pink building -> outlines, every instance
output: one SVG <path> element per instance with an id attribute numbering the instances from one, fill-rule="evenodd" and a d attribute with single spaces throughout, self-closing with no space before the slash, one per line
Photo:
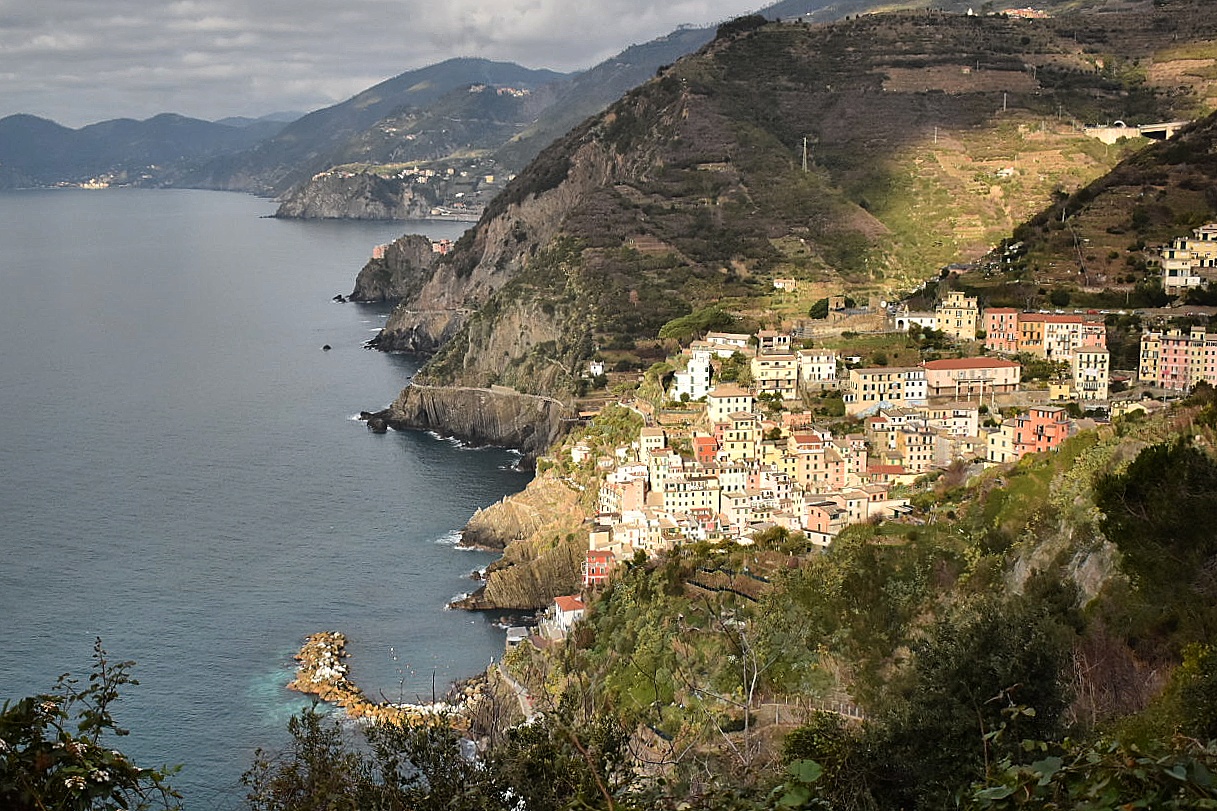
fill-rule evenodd
<path id="1" fill-rule="evenodd" d="M 702 463 L 710 463 L 714 461 L 719 447 L 718 442 L 714 436 L 698 435 L 694 435 L 691 440 L 692 448 L 695 460 Z"/>
<path id="2" fill-rule="evenodd" d="M 613 552 L 605 550 L 588 550 L 583 567 L 583 582 L 585 588 L 606 583 L 615 563 L 615 556 Z"/>
<path id="3" fill-rule="evenodd" d="M 987 350 L 1011 354 L 1017 353 L 1019 349 L 1019 333 L 1018 320 L 1019 312 L 1013 308 L 989 308 L 983 311 L 983 328 L 985 332 L 985 346 Z"/>
<path id="4" fill-rule="evenodd" d="M 979 357 L 935 360 L 922 363 L 926 376 L 927 394 L 932 397 L 949 396 L 956 400 L 974 395 L 1013 392 L 1017 390 L 1021 381 L 1021 365 L 1014 361 L 995 358 Z"/>
<path id="5" fill-rule="evenodd" d="M 1072 426 L 1065 408 L 1045 406 L 1034 406 L 1025 414 L 1018 415 L 1015 419 L 1014 432 L 1014 451 L 1019 458 L 1029 453 L 1053 450 L 1059 447 L 1070 434 Z"/>

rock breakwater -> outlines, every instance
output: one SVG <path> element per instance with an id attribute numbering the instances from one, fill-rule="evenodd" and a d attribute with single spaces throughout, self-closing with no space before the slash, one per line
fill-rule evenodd
<path id="1" fill-rule="evenodd" d="M 445 724 L 464 732 L 484 695 L 475 681 L 469 682 L 446 701 L 423 704 L 372 702 L 349 677 L 345 636 L 338 632 L 319 632 L 309 636 L 295 658 L 299 662 L 296 678 L 288 684 L 288 688 L 320 699 L 343 708 L 350 718 L 377 723 L 387 723 L 403 726 Z"/>

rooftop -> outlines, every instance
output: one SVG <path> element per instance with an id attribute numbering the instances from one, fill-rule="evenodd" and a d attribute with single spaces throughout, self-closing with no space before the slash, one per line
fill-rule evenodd
<path id="1" fill-rule="evenodd" d="M 1022 368 L 1018 362 L 996 358 L 980 357 L 959 358 L 924 361 L 923 366 L 928 370 L 941 370 L 987 368 Z"/>

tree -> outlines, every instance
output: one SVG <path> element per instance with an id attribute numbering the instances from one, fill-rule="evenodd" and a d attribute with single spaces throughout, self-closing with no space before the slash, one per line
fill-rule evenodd
<path id="1" fill-rule="evenodd" d="M 1061 747 L 1038 741 L 1025 741 L 1024 746 L 1037 760 L 1027 764 L 1005 757 L 987 781 L 974 784 L 971 796 L 965 796 L 964 808 L 990 811 L 1021 808 L 1041 809 L 1060 808 L 1112 809 L 1139 808 L 1168 810 L 1210 808 L 1217 806 L 1217 793 L 1211 776 L 1217 767 L 1217 745 L 1184 738 L 1168 742 L 1151 740 L 1142 742 L 1103 739 L 1093 742 L 1066 741 Z"/>
<path id="2" fill-rule="evenodd" d="M 932 626 L 926 639 L 914 644 L 909 685 L 867 736 L 872 754 L 872 790 L 881 807 L 947 808 L 957 789 L 980 777 L 1000 757 L 1014 752 L 1022 739 L 1051 737 L 1067 701 L 1059 677 L 1065 658 L 1065 640 L 1054 621 L 1041 611 L 1023 603 L 984 599 L 956 608 Z"/>
<path id="3" fill-rule="evenodd" d="M 1107 538 L 1118 546 L 1122 554 L 1125 568 L 1141 587 L 1154 593 L 1177 594 L 1180 585 L 1194 582 L 1217 552 L 1217 534 L 1208 521 L 1196 517 L 1212 515 L 1217 508 L 1217 462 L 1184 437 L 1174 441 L 1145 448 L 1124 472 L 1100 476 L 1095 485 L 1096 504 L 1104 515 L 1101 526 Z"/>
<path id="4" fill-rule="evenodd" d="M 1064 307 L 1068 306 L 1072 298 L 1070 292 L 1064 288 L 1054 287 L 1050 292 L 1048 296 L 1049 302 L 1056 307 Z"/>
<path id="5" fill-rule="evenodd" d="M 133 661 L 111 663 L 99 639 L 95 640 L 93 670 L 84 686 L 68 674 L 61 675 L 50 693 L 24 698 L 0 707 L 0 807 L 10 811 L 54 810 L 67 811 L 175 809 L 180 795 L 167 784 L 167 777 L 177 769 L 150 769 L 137 767 L 125 754 L 111 747 L 108 736 L 124 736 L 128 732 L 117 725 L 109 710 L 125 686 L 139 684 L 128 675 Z"/>
<path id="6" fill-rule="evenodd" d="M 557 811 L 569 808 L 614 808 L 631 784 L 633 773 L 628 766 L 626 733 L 618 724 L 600 715 L 577 725 L 566 706 L 512 729 L 476 761 L 463 755 L 457 733 L 441 724 L 408 727 L 380 724 L 362 730 L 363 741 L 345 732 L 337 721 L 327 718 L 311 707 L 289 721 L 292 743 L 288 750 L 278 753 L 257 752 L 254 765 L 243 775 L 249 808 L 256 811 L 512 811 L 525 806 L 533 811 Z"/>

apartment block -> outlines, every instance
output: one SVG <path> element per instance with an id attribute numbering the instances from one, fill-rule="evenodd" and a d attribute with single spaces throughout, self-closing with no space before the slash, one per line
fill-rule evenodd
<path id="1" fill-rule="evenodd" d="M 1021 365 L 1013 361 L 996 358 L 978 357 L 935 360 L 924 363 L 927 392 L 929 397 L 950 397 L 956 400 L 967 397 L 1016 391 L 1021 381 Z"/>
<path id="2" fill-rule="evenodd" d="M 924 405 L 927 398 L 926 373 L 922 367 L 874 367 L 850 370 L 844 400 L 847 413 L 856 415 L 884 406 Z"/>
<path id="3" fill-rule="evenodd" d="M 976 339 L 979 314 L 976 297 L 967 297 L 962 291 L 950 291 L 935 309 L 937 329 L 959 340 L 972 340 Z"/>
<path id="4" fill-rule="evenodd" d="M 1138 378 L 1141 383 L 1170 389 L 1187 390 L 1200 381 L 1217 384 L 1217 334 L 1207 333 L 1203 327 L 1193 327 L 1187 334 L 1176 328 L 1165 333 L 1152 331 L 1144 333 L 1141 340 Z"/>

